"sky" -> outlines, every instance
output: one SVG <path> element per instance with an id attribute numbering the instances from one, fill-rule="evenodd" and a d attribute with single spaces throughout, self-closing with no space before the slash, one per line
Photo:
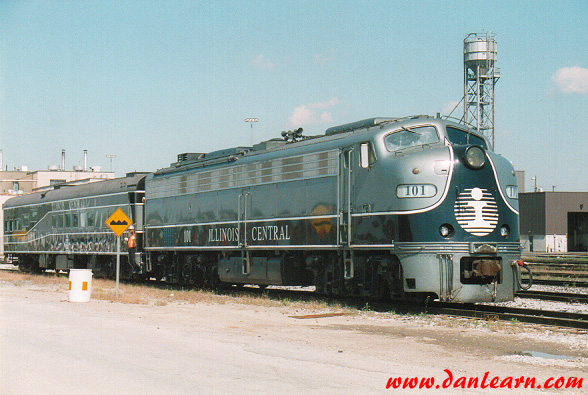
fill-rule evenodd
<path id="1" fill-rule="evenodd" d="M 524 170 L 527 192 L 537 186 L 549 191 L 588 191 L 588 1 L 424 1 L 362 0 L 322 1 L 222 1 L 52 1 L 0 0 L 0 141 L 4 170 L 28 166 L 31 171 L 61 164 L 61 150 L 66 149 L 66 168 L 83 165 L 83 150 L 88 150 L 88 163 L 120 176 L 133 171 L 154 171 L 176 161 L 179 152 L 207 152 L 255 143 L 280 136 L 282 131 L 302 127 L 307 135 L 320 135 L 329 127 L 372 117 L 448 114 L 464 93 L 463 40 L 468 33 L 496 33 L 500 74 L 495 90 L 495 127 L 496 151 L 510 160 L 517 170 Z M 260 120 L 252 124 L 244 121 L 252 117 Z M 462 116 L 463 108 L 459 107 L 453 115 Z"/>

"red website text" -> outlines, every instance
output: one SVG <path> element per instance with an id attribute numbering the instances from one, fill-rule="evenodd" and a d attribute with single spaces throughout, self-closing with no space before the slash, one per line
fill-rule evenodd
<path id="1" fill-rule="evenodd" d="M 489 372 L 485 372 L 481 377 L 454 376 L 450 369 L 444 369 L 445 377 L 442 382 L 436 381 L 435 377 L 390 377 L 387 382 L 386 389 L 427 389 L 450 388 L 473 389 L 471 388 L 492 389 L 504 388 L 511 389 L 556 389 L 569 388 L 580 389 L 583 385 L 583 378 L 575 377 L 550 377 L 543 381 L 539 381 L 534 377 L 516 376 L 510 376 L 502 378 L 497 376 L 491 377 Z"/>

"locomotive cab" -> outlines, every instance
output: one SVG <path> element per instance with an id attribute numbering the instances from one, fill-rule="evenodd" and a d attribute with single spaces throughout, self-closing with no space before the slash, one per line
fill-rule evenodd
<path id="1" fill-rule="evenodd" d="M 468 302 L 483 300 L 511 300 L 518 287 L 515 268 L 511 265 L 520 255 L 517 187 L 514 169 L 508 161 L 491 151 L 485 138 L 459 125 L 448 124 L 431 119 L 418 119 L 411 125 L 396 125 L 380 135 L 378 162 L 382 174 L 374 184 L 391 185 L 386 192 L 368 204 L 375 211 L 382 209 L 392 214 L 394 248 L 392 252 L 402 264 L 403 288 L 406 293 L 427 294 L 434 288 L 433 295 L 441 299 Z M 358 239 L 366 239 L 365 235 L 358 234 Z"/>

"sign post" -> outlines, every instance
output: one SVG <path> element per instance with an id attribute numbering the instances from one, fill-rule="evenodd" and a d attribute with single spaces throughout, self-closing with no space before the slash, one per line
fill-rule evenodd
<path id="1" fill-rule="evenodd" d="M 116 247 L 117 245 L 116 258 L 116 289 L 115 296 L 118 297 L 119 293 L 119 288 L 120 268 L 120 246 L 121 236 L 117 236 L 116 241 L 117 239 Z"/>
<path id="2" fill-rule="evenodd" d="M 119 208 L 105 221 L 105 222 L 108 227 L 116 234 L 117 238 L 116 267 L 116 298 L 119 294 L 120 263 L 120 252 L 121 236 L 128 227 L 132 225 L 132 222 L 126 214 Z"/>

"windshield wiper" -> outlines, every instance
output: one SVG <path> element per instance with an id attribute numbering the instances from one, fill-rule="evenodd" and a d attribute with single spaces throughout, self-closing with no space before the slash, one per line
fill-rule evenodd
<path id="1" fill-rule="evenodd" d="M 417 132 L 411 129 L 404 126 L 401 127 L 401 128 L 406 131 L 413 133 L 420 136 L 423 134 L 418 132 Z"/>

